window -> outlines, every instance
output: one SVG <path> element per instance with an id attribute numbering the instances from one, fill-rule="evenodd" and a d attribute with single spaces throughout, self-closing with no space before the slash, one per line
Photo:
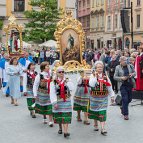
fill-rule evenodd
<path id="1" fill-rule="evenodd" d="M 131 3 L 130 0 L 128 0 L 128 6 L 129 8 Z"/>
<path id="2" fill-rule="evenodd" d="M 104 5 L 104 0 L 101 0 L 101 5 Z"/>
<path id="3" fill-rule="evenodd" d="M 137 0 L 137 6 L 140 6 L 141 4 L 141 0 Z"/>
<path id="4" fill-rule="evenodd" d="M 21 12 L 25 11 L 25 0 L 14 0 L 14 11 L 17 12 Z"/>
<path id="5" fill-rule="evenodd" d="M 119 29 L 121 29 L 122 28 L 121 19 L 119 19 Z"/>
<path id="6" fill-rule="evenodd" d="M 100 2 L 99 1 L 101 0 L 96 0 L 96 6 L 99 6 Z"/>
<path id="7" fill-rule="evenodd" d="M 94 18 L 92 18 L 91 23 L 91 28 L 94 28 L 95 22 L 94 23 Z"/>
<path id="8" fill-rule="evenodd" d="M 140 28 L 140 15 L 138 13 L 137 18 L 137 28 Z"/>
<path id="9" fill-rule="evenodd" d="M 92 6 L 94 9 L 94 4 L 95 0 L 92 0 Z"/>
<path id="10" fill-rule="evenodd" d="M 90 0 L 87 0 L 87 7 L 90 7 Z"/>
<path id="11" fill-rule="evenodd" d="M 118 15 L 116 13 L 115 18 L 115 26 L 114 24 L 116 30 L 118 27 Z"/>
<path id="12" fill-rule="evenodd" d="M 101 26 L 103 29 L 104 25 L 104 15 L 101 15 Z"/>
<path id="13" fill-rule="evenodd" d="M 89 27 L 90 27 L 90 17 L 88 16 L 86 20 L 87 20 L 87 22 L 86 26 Z"/>
<path id="14" fill-rule="evenodd" d="M 108 0 L 108 5 L 110 5 L 111 1 L 112 0 Z"/>
<path id="15" fill-rule="evenodd" d="M 85 7 L 85 0 L 83 0 L 83 7 Z"/>
<path id="16" fill-rule="evenodd" d="M 108 21 L 107 25 L 107 29 L 110 30 L 111 30 L 111 16 L 108 16 L 108 20 L 107 23 Z"/>
<path id="17" fill-rule="evenodd" d="M 96 28 L 99 28 L 99 16 L 97 14 L 96 19 Z"/>
<path id="18" fill-rule="evenodd" d="M 81 1 L 79 1 L 79 9 L 81 9 Z"/>

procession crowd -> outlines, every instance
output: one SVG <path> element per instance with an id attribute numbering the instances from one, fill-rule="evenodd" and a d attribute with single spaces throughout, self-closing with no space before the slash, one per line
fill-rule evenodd
<path id="1" fill-rule="evenodd" d="M 137 80 L 142 78 L 142 72 L 138 73 L 138 69 L 143 71 L 140 64 L 137 60 L 143 61 L 143 49 L 142 44 L 138 50 L 133 49 L 129 50 L 124 48 L 124 51 L 103 49 L 101 51 L 97 50 L 93 51 L 89 49 L 83 53 L 83 57 L 86 61 L 86 62 L 92 66 L 92 71 L 90 76 L 86 74 L 86 69 L 80 69 L 80 74 L 77 80 L 77 86 L 74 85 L 71 79 L 67 78 L 65 70 L 62 66 L 57 67 L 55 72 L 50 65 L 54 63 L 50 59 L 51 51 L 48 49 L 46 53 L 43 49 L 39 52 L 33 51 L 35 54 L 30 54 L 24 51 L 24 56 L 19 58 L 15 57 L 10 58 L 8 54 L 1 50 L 0 71 L 0 76 L 2 85 L 3 93 L 7 96 L 11 96 L 11 104 L 18 106 L 18 98 L 20 98 L 22 94 L 27 97 L 27 103 L 30 114 L 32 118 L 36 118 L 36 114 L 39 114 L 43 116 L 44 124 L 48 123 L 50 127 L 53 127 L 54 123 L 59 125 L 58 135 L 64 133 L 64 137 L 66 138 L 70 136 L 69 129 L 68 127 L 72 120 L 72 110 L 77 111 L 77 121 L 82 122 L 81 115 L 81 111 L 84 113 L 84 117 L 83 121 L 84 125 L 90 125 L 89 119 L 94 119 L 94 130 L 99 132 L 99 123 L 100 121 L 101 133 L 102 135 L 106 136 L 107 132 L 105 128 L 105 124 L 107 117 L 108 97 L 110 97 L 112 103 L 114 103 L 115 93 L 120 92 L 122 97 L 121 112 L 125 120 L 129 120 L 129 112 L 128 108 L 129 104 L 132 100 L 132 93 L 133 89 L 137 89 L 138 84 L 140 89 L 141 89 L 143 85 L 140 85 L 141 80 Z M 39 63 L 41 72 L 39 74 L 35 69 L 36 63 Z M 76 88 L 74 95 L 73 102 L 73 107 L 71 102 L 72 98 L 72 91 Z M 54 59 L 55 63 L 57 58 L 59 58 L 56 52 Z M 40 63 L 36 58 L 36 53 L 39 54 L 37 58 L 40 58 Z M 47 120 L 49 117 L 49 123 Z"/>

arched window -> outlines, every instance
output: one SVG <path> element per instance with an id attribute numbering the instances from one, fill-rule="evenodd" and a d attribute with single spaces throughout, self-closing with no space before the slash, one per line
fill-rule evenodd
<path id="1" fill-rule="evenodd" d="M 21 12 L 25 11 L 25 0 L 14 0 L 14 12 Z"/>

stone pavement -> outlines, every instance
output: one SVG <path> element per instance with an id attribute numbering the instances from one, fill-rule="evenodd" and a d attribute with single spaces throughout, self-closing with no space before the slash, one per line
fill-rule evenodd
<path id="1" fill-rule="evenodd" d="M 63 135 L 57 135 L 58 127 L 56 124 L 53 128 L 48 127 L 48 125 L 45 125 L 41 122 L 43 121 L 41 116 L 37 115 L 37 119 L 32 119 L 29 114 L 29 112 L 27 109 L 26 103 L 26 99 L 27 98 L 23 97 L 19 100 L 19 106 L 17 107 L 11 105 L 10 102 L 10 98 L 3 97 L 1 91 L 0 102 L 0 143 L 64 143 L 62 142 L 71 143 L 143 143 L 143 107 L 141 106 L 130 107 L 130 120 L 128 121 L 124 121 L 120 113 L 119 107 L 117 106 L 109 106 L 108 110 L 107 127 L 108 132 L 108 136 L 104 137 L 98 132 L 93 131 L 93 125 L 93 121 L 91 121 L 92 124 L 89 126 L 83 125 L 83 123 L 78 123 L 76 120 L 76 112 L 73 112 L 73 118 L 72 123 L 70 126 L 70 131 L 71 135 L 69 139 L 64 139 Z M 75 83 L 75 75 L 70 75 L 70 77 Z"/>

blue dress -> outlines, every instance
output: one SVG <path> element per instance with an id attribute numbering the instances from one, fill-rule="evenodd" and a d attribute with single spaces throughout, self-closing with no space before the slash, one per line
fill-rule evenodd
<path id="1" fill-rule="evenodd" d="M 9 76 L 8 83 L 10 91 L 10 96 L 14 98 L 15 99 L 17 99 L 21 97 L 20 86 L 20 73 L 21 75 L 23 71 L 22 70 L 20 66 L 18 65 L 14 66 L 16 65 L 9 65 L 6 70 L 6 72 Z"/>

